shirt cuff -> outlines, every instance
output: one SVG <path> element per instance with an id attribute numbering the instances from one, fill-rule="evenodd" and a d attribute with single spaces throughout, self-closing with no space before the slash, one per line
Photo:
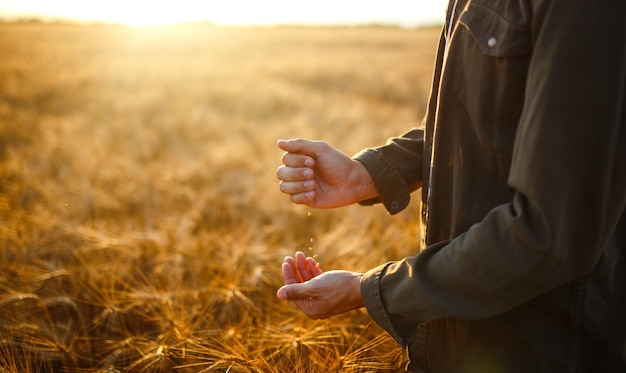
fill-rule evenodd
<path id="1" fill-rule="evenodd" d="M 381 327 L 391 335 L 397 343 L 403 347 L 406 347 L 406 343 L 395 328 L 391 319 L 385 308 L 380 291 L 380 280 L 386 271 L 387 267 L 393 262 L 390 262 L 370 270 L 364 274 L 361 280 L 361 292 L 366 309 L 371 318 Z"/>
<path id="2" fill-rule="evenodd" d="M 363 205 L 371 205 L 375 203 L 382 202 L 385 207 L 390 214 L 394 215 L 406 208 L 410 201 L 410 189 L 402 176 L 382 154 L 374 149 L 365 149 L 352 158 L 362 163 L 369 172 L 378 191 L 380 196 L 377 198 L 359 202 Z"/>

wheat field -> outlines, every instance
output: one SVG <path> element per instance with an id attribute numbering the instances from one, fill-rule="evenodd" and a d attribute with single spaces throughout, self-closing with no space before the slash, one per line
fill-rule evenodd
<path id="1" fill-rule="evenodd" d="M 419 207 L 415 200 L 404 213 L 390 217 L 381 206 L 320 210 L 294 205 L 279 190 L 275 172 L 282 154 L 275 144 L 278 138 L 304 137 L 328 141 L 350 155 L 418 125 L 424 112 L 439 29 L 433 28 L 411 30 L 381 27 L 331 28 L 282 27 L 270 28 L 229 28 L 198 24 L 142 29 L 120 26 L 16 23 L 0 25 L 0 372 L 401 372 L 406 359 L 403 351 L 361 310 L 317 322 L 305 318 L 294 305 L 277 300 L 282 258 L 299 250 L 316 252 L 323 269 L 363 270 L 419 251 Z"/>

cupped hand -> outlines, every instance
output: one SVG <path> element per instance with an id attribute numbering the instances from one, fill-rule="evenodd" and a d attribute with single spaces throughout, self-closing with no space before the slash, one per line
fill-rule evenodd
<path id="1" fill-rule="evenodd" d="M 281 180 L 280 185 L 281 192 L 288 194 L 294 203 L 301 204 L 316 208 L 333 208 L 351 204 L 377 196 L 378 192 L 369 173 L 363 165 L 325 142 L 300 139 L 292 140 L 279 140 L 277 144 L 285 152 L 282 158 L 283 165 L 277 169 L 277 177 Z"/>
<path id="2" fill-rule="evenodd" d="M 282 273 L 285 285 L 278 290 L 277 295 L 279 299 L 293 301 L 310 319 L 322 319 L 363 307 L 363 303 L 360 288 L 361 273 L 341 270 L 323 272 L 314 258 L 307 257 L 301 252 L 297 252 L 294 257 L 286 257 L 282 265 Z"/>

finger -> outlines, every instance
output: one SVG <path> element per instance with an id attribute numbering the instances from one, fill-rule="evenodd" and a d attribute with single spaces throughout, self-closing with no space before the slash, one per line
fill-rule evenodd
<path id="1" fill-rule="evenodd" d="M 298 283 L 303 281 L 297 269 L 297 265 L 295 260 L 294 258 L 290 256 L 285 256 L 283 265 L 288 264 L 293 272 Z"/>
<path id="2" fill-rule="evenodd" d="M 310 156 L 303 154 L 286 152 L 283 155 L 281 160 L 284 165 L 291 167 L 313 167 L 314 163 L 314 159 Z"/>
<path id="3" fill-rule="evenodd" d="M 284 262 L 281 267 L 282 275 L 284 283 L 287 284 L 299 283 L 303 281 L 302 280 L 299 275 L 295 266 L 287 262 Z"/>
<path id="4" fill-rule="evenodd" d="M 315 182 L 312 180 L 308 180 L 304 181 L 281 181 L 279 184 L 279 190 L 283 193 L 291 195 L 313 191 L 315 188 Z"/>
<path id="5" fill-rule="evenodd" d="M 311 154 L 311 150 L 313 146 L 314 141 L 302 139 L 291 139 L 289 140 L 278 140 L 277 144 L 279 148 L 288 152 L 292 153 Z"/>
<path id="6" fill-rule="evenodd" d="M 284 261 L 284 262 L 289 264 L 294 268 L 296 268 L 296 264 L 294 258 L 290 256 L 285 256 Z"/>
<path id="7" fill-rule="evenodd" d="M 299 300 L 303 299 L 310 298 L 307 294 L 307 285 L 304 283 L 299 283 L 297 284 L 293 284 L 285 285 L 278 289 L 277 293 L 277 297 L 282 300 Z"/>
<path id="8" fill-rule="evenodd" d="M 319 264 L 314 258 L 308 257 L 307 259 L 307 263 L 309 270 L 310 268 L 311 273 L 314 277 L 318 276 L 324 272 L 321 269 Z"/>
<path id="9" fill-rule="evenodd" d="M 328 148 L 328 144 L 322 141 L 317 141 L 302 139 L 293 139 L 291 140 L 278 140 L 277 143 L 278 147 L 285 151 L 289 153 L 295 153 L 309 156 L 316 159 L 318 154 L 323 154 Z"/>
<path id="10" fill-rule="evenodd" d="M 314 191 L 309 191 L 307 192 L 294 194 L 290 196 L 291 201 L 294 203 L 299 204 L 303 204 L 309 206 L 314 207 L 314 204 L 316 196 L 316 192 Z"/>
<path id="11" fill-rule="evenodd" d="M 302 181 L 309 180 L 313 179 L 315 175 L 313 169 L 306 167 L 299 167 L 281 166 L 277 168 L 276 173 L 277 178 L 283 181 Z"/>
<path id="12" fill-rule="evenodd" d="M 307 281 L 314 277 L 308 265 L 305 254 L 302 252 L 298 251 L 295 255 L 295 260 L 297 264 L 297 269 L 301 276 L 303 280 L 303 281 Z"/>

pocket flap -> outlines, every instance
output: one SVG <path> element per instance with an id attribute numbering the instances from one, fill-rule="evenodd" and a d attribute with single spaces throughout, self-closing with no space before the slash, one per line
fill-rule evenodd
<path id="1" fill-rule="evenodd" d="M 461 15 L 460 22 L 467 28 L 477 41 L 484 54 L 491 56 L 519 56 L 528 54 L 531 49 L 531 41 L 530 32 L 523 27 L 511 23 L 498 14 L 494 11 L 484 6 L 471 4 Z"/>

